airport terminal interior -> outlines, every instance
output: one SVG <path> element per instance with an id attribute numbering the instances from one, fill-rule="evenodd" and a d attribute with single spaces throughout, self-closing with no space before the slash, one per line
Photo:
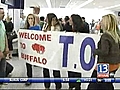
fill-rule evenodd
<path id="1" fill-rule="evenodd" d="M 46 57 L 51 59 L 48 62 L 47 68 L 56 68 L 57 66 L 55 59 L 57 58 L 57 52 L 61 61 L 69 58 L 69 59 L 73 60 L 72 62 L 78 63 L 78 61 L 74 59 L 81 57 L 79 58 L 83 57 L 78 54 L 82 52 L 81 48 L 83 44 L 81 40 L 85 40 L 85 37 L 91 37 L 97 47 L 97 43 L 99 39 L 103 32 L 99 26 L 101 25 L 102 16 L 109 14 L 113 14 L 116 18 L 117 22 L 117 24 L 120 31 L 120 0 L 0 0 L 0 9 L 3 8 L 4 10 L 4 15 L 5 13 L 3 20 L 7 20 L 5 19 L 9 18 L 13 24 L 13 33 L 11 33 L 16 35 L 14 39 L 12 39 L 13 50 L 12 51 L 12 56 L 11 56 L 7 58 L 6 56 L 6 61 L 13 66 L 13 71 L 9 73 L 8 77 L 6 78 L 20 78 L 27 77 L 26 61 L 24 57 L 22 59 L 22 49 L 24 53 L 32 55 L 37 56 L 41 55 L 41 57 Z M 64 26 L 61 34 L 61 32 L 57 33 L 56 35 L 56 31 L 51 34 L 51 32 L 44 31 L 43 27 L 47 28 L 46 27 L 45 24 L 47 25 L 46 23 L 48 18 L 48 14 L 52 14 L 51 13 L 57 16 L 58 20 L 62 27 L 66 22 L 66 16 L 70 17 L 69 18 L 68 22 L 70 22 L 72 15 L 79 15 L 81 18 L 81 20 L 85 19 L 86 20 L 82 22 L 86 22 L 88 27 L 89 27 L 87 34 L 82 33 L 80 39 L 77 32 L 75 33 L 68 33 L 66 34 L 67 30 L 64 30 Z M 36 89 L 37 90 L 55 90 L 55 85 L 55 83 L 51 83 L 50 89 L 45 89 L 44 84 L 45 83 L 33 83 L 29 85 L 25 85 L 25 83 L 4 83 L 1 85 L 0 83 L 0 90 L 28 90 L 26 89 L 32 90 Z M 52 46 L 46 45 L 46 47 L 48 47 L 48 52 L 45 47 L 39 44 L 37 47 L 37 39 L 40 37 L 35 34 L 35 38 L 32 34 L 37 32 L 31 30 L 38 30 L 34 28 L 28 28 L 26 23 L 30 23 L 26 20 L 32 18 L 28 18 L 29 14 L 33 15 L 35 21 L 33 22 L 35 23 L 39 22 L 40 26 L 41 33 L 37 33 L 39 34 L 41 35 L 45 33 L 46 37 L 47 38 L 40 36 L 41 41 L 46 41 L 41 43 L 44 44 L 47 42 Z M 93 67 L 91 71 L 86 69 L 82 70 L 81 68 L 84 68 L 84 64 L 82 67 L 82 65 L 84 62 L 87 66 L 93 59 L 92 52 L 91 50 L 96 46 L 91 47 L 93 46 L 87 47 L 86 45 L 86 50 L 84 47 L 84 53 L 83 58 L 84 56 L 86 60 L 82 63 L 80 67 L 81 72 L 84 73 L 80 78 L 86 76 L 91 76 L 93 69 Z M 74 71 L 77 66 L 76 72 L 77 71 L 78 73 L 78 64 L 75 64 L 67 63 L 67 59 L 66 62 L 60 69 L 61 77 L 69 77 L 66 75 L 68 75 L 67 71 L 69 66 L 70 70 Z M 38 65 L 38 63 L 32 62 L 36 65 L 32 65 L 33 72 L 32 70 L 33 77 L 42 78 L 43 76 L 43 68 L 46 65 Z M 26 32 L 31 34 L 31 37 L 28 38 L 26 33 L 25 36 L 25 40 L 23 40 L 22 33 L 20 37 L 19 35 L 20 35 L 19 31 L 23 29 L 29 29 L 32 31 L 31 32 L 26 31 Z M 71 89 L 69 89 L 69 87 L 68 83 L 62 83 L 62 88 L 60 89 L 56 89 L 57 90 L 76 90 L 75 88 Z M 81 83 L 81 90 L 86 90 L 88 86 L 89 83 Z M 115 90 L 120 90 L 120 82 L 118 83 L 113 83 L 114 89 Z M 23 49 L 25 49 L 24 43 L 21 44 L 22 41 L 26 43 L 27 43 L 28 46 L 32 45 L 32 49 L 28 48 L 27 49 L 26 53 Z M 120 69 L 119 67 L 114 77 L 119 79 L 120 75 Z M 73 38 L 69 40 L 69 39 L 61 36 L 60 35 L 66 36 L 65 35 L 72 37 Z M 50 77 L 53 77 L 53 69 L 50 69 Z M 44 25 L 41 26 L 40 21 L 41 17 L 43 19 Z M 55 22 L 51 22 L 51 29 L 53 29 L 52 26 Z M 56 45 L 50 44 L 50 43 L 50 41 L 54 43 Z M 50 63 L 49 63 L 52 59 L 53 60 L 52 64 Z M 90 45 L 89 41 L 85 43 Z M 64 46 L 62 47 L 61 43 L 64 43 Z M 51 36 L 57 37 L 58 38 L 56 39 Z M 73 49 L 69 49 L 68 50 L 68 46 Z M 71 56 L 67 58 L 67 54 Z M 97 61 L 93 61 L 95 65 Z M 30 38 L 32 38 L 30 42 L 29 44 L 29 41 Z M 58 44 L 53 42 L 58 41 Z M 70 65 L 74 65 L 74 68 L 71 66 Z M 30 44 L 34 42 L 34 45 Z M 24 45 L 21 48 L 20 45 Z M 41 50 L 37 50 L 38 47 Z M 62 54 L 66 54 L 62 57 Z M 43 61 L 43 64 L 47 62 Z M 72 46 L 74 44 L 77 46 Z M 98 27 L 97 29 L 97 25 L 99 25 Z M 58 36 L 60 36 L 59 40 Z M 69 52 L 65 52 L 65 50 L 67 51 Z M 72 25 L 71 28 L 73 28 Z M 76 50 L 74 50 L 75 47 Z M 50 53 L 50 55 L 47 54 Z M 67 67 L 67 69 L 64 68 Z M 63 39 L 65 40 L 60 40 Z M 75 53 L 78 52 L 77 54 Z M 31 56 L 30 61 L 32 56 Z"/>

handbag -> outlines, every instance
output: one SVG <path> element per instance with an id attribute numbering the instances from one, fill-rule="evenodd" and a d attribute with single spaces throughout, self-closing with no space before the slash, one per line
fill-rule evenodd
<path id="1" fill-rule="evenodd" d="M 9 39 L 13 40 L 13 39 L 17 38 L 17 35 L 15 31 L 11 32 L 9 35 Z"/>

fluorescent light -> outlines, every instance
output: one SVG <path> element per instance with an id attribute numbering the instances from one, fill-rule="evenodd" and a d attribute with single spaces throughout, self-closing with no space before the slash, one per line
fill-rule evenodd
<path id="1" fill-rule="evenodd" d="M 80 8 L 94 1 L 95 0 L 89 0 L 85 2 L 78 6 L 77 8 Z"/>
<path id="2" fill-rule="evenodd" d="M 97 7 L 102 8 L 104 6 L 99 6 Z"/>
<path id="3" fill-rule="evenodd" d="M 120 6 L 120 4 L 116 5 L 104 8 L 102 9 L 108 9 L 115 8 Z"/>
<path id="4" fill-rule="evenodd" d="M 69 1 L 65 7 L 65 8 L 69 8 L 70 5 L 70 8 L 74 6 L 75 3 L 72 3 L 72 0 L 69 0 Z"/>
<path id="5" fill-rule="evenodd" d="M 96 3 L 93 3 L 94 6 Z"/>
<path id="6" fill-rule="evenodd" d="M 51 1 L 50 0 L 46 0 L 46 2 L 48 6 L 48 8 L 51 8 Z"/>

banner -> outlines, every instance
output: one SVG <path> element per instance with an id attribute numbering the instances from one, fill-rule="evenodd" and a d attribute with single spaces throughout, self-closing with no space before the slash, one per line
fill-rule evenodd
<path id="1" fill-rule="evenodd" d="M 86 73 L 84 72 L 92 71 L 94 68 L 96 64 L 96 61 L 92 54 L 92 52 L 96 47 L 98 41 L 100 37 L 100 36 L 93 34 L 74 33 L 72 32 L 63 32 L 49 31 L 47 32 L 31 30 L 24 30 L 20 29 L 18 35 L 19 40 L 18 44 L 19 52 L 19 59 L 24 60 L 29 63 L 33 65 L 37 65 L 38 66 L 47 68 L 52 69 L 59 70 L 63 69 L 69 71 L 82 72 Z"/>

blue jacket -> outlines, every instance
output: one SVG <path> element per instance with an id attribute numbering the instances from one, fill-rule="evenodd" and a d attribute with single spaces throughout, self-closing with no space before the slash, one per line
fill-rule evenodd
<path id="1" fill-rule="evenodd" d="M 34 26 L 33 26 L 28 29 L 30 30 L 34 30 L 41 31 L 41 27 L 38 25 Z"/>

